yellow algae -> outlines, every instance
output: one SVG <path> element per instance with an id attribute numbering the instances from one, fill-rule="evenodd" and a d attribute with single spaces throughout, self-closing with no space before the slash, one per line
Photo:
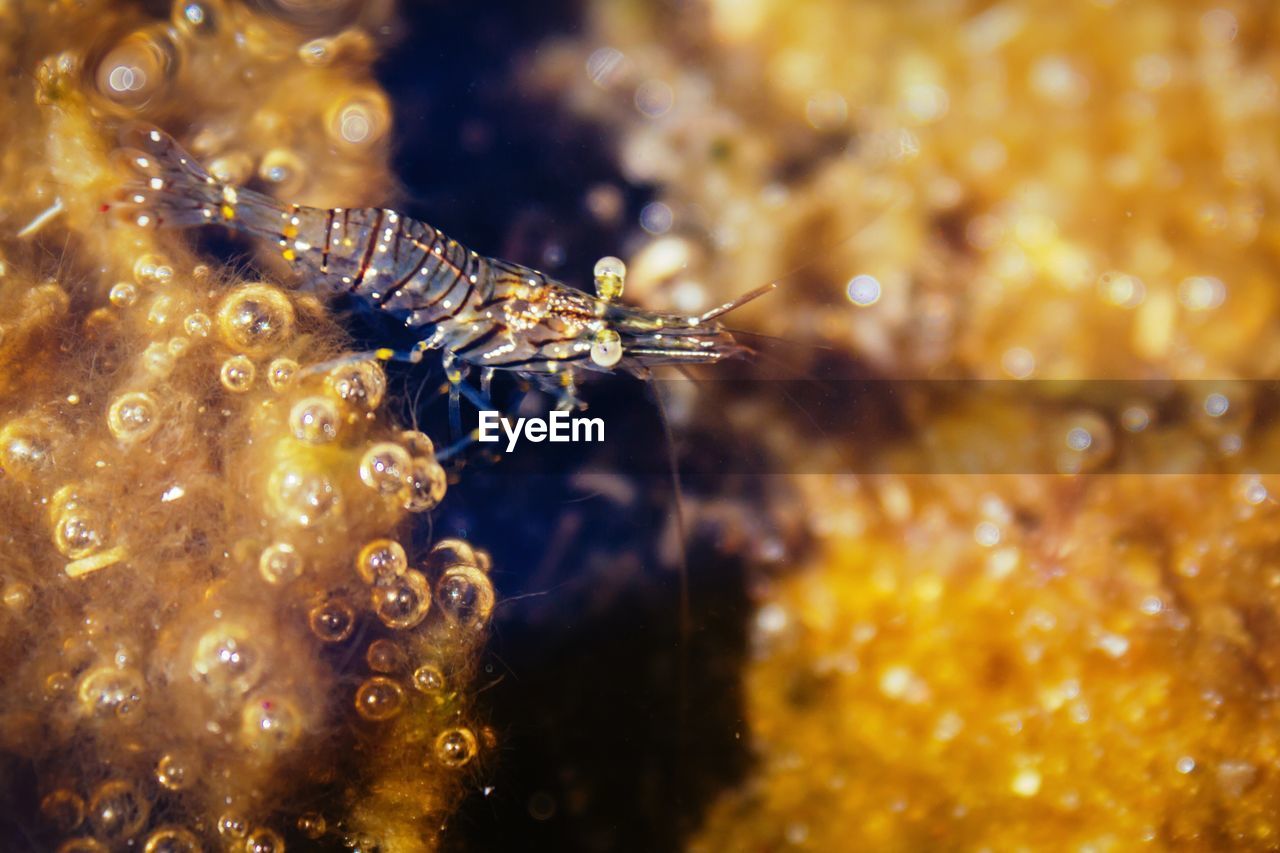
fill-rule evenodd
<path id="1" fill-rule="evenodd" d="M 780 291 L 743 309 L 734 323 L 787 338 L 786 360 L 883 379 L 1273 379 L 1280 367 L 1280 315 L 1275 300 L 1280 53 L 1268 2 L 810 2 L 702 2 L 673 7 L 633 2 L 592 2 L 587 36 L 554 44 L 529 61 L 525 81 L 608 131 L 625 178 L 651 186 L 671 220 L 655 235 L 641 217 L 628 292 L 651 307 L 714 305 L 772 279 Z M 904 394 L 901 434 L 813 435 L 785 405 L 716 398 L 729 419 L 762 435 L 793 471 L 825 471 L 835 447 L 920 476 L 795 475 L 813 552 L 761 582 L 743 706 L 753 770 L 714 804 L 689 844 L 695 850 L 1273 849 L 1280 823 L 1275 797 L 1276 588 L 1275 431 L 1255 385 L 1193 386 L 1104 400 L 1063 383 L 1050 401 L 1012 396 L 1008 406 L 980 406 L 939 383 Z M 1006 477 L 963 465 L 974 454 L 997 460 Z"/>
<path id="2" fill-rule="evenodd" d="M 408 438 L 384 405 L 386 380 L 376 366 L 327 364 L 346 354 L 343 330 L 265 253 L 258 280 L 194 256 L 182 237 L 114 220 L 108 207 L 122 178 L 110 156 L 122 127 L 141 120 L 174 129 L 200 158 L 265 177 L 290 203 L 380 203 L 392 184 L 386 160 L 390 109 L 369 71 L 390 13 L 384 4 L 252 4 L 215 0 L 178 1 L 164 19 L 136 4 L 16 2 L 1 5 L 0 54 L 3 122 L 0 139 L 0 506 L 7 520 L 0 572 L 6 615 L 0 640 L 11 651 L 0 709 L 0 751 L 29 768 L 41 810 L 22 830 L 40 849 L 281 850 L 296 825 L 310 838 L 337 847 L 355 838 L 384 850 L 430 849 L 464 787 L 456 766 L 439 762 L 436 739 L 476 723 L 467 686 L 483 631 L 460 632 L 454 619 L 429 607 L 441 570 L 403 567 L 409 590 L 368 586 L 353 566 L 369 542 L 399 540 L 412 515 L 441 501 L 446 487 L 429 440 Z M 335 20 L 348 29 L 342 69 L 305 61 L 299 49 Z M 366 650 L 393 637 L 405 666 L 352 679 L 336 660 L 365 661 Z M 457 686 L 445 704 L 412 688 L 410 673 L 428 660 L 446 665 Z"/>

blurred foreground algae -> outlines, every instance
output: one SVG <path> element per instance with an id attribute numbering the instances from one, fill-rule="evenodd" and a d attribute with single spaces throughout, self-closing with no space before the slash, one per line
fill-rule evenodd
<path id="1" fill-rule="evenodd" d="M 560 97 L 615 136 L 618 161 L 630 179 L 656 187 L 630 260 L 632 291 L 658 307 L 718 300 L 782 275 L 786 311 L 764 301 L 744 309 L 750 324 L 800 344 L 782 351 L 805 369 L 886 379 L 1204 379 L 1224 384 L 1186 405 L 1145 397 L 1105 407 L 1082 395 L 1072 430 L 1023 404 L 998 412 L 917 399 L 896 401 L 901 433 L 815 436 L 782 401 L 722 400 L 726 417 L 758 432 L 797 471 L 821 472 L 832 441 L 854 441 L 867 457 L 918 459 L 923 476 L 795 475 L 814 542 L 813 554 L 759 579 L 754 654 L 746 675 L 746 716 L 756 769 L 714 807 L 691 845 L 697 850 L 758 849 L 1276 849 L 1280 842 L 1276 709 L 1277 547 L 1275 426 L 1242 379 L 1273 379 L 1280 365 L 1276 284 L 1280 227 L 1280 32 L 1273 4 L 1253 0 L 1171 3 L 1156 0 L 839 2 L 705 1 L 685 4 L 591 2 L 588 35 L 550 45 L 529 62 L 528 86 Z M 1040 420 L 1049 427 L 1008 454 L 1058 462 L 1006 476 L 961 473 L 964 449 Z M 1120 435 L 1138 435 L 1160 459 L 1158 466 L 1115 452 Z"/>
<path id="2" fill-rule="evenodd" d="M 447 481 L 428 436 L 401 428 L 388 413 L 386 378 L 374 363 L 342 361 L 346 336 L 324 307 L 285 280 L 246 280 L 243 270 L 202 264 L 179 239 L 109 222 L 102 207 L 120 178 L 108 156 L 121 123 L 142 119 L 173 129 L 215 170 L 299 202 L 356 204 L 380 201 L 391 184 L 386 158 L 390 107 L 368 68 L 394 21 L 387 3 L 179 1 L 168 19 L 150 18 L 143 3 L 0 3 L 0 79 L 4 79 L 0 153 L 0 500 L 6 522 L 0 554 L 0 641 L 8 661 L 0 671 L 0 765 L 5 849 L 186 851 L 216 849 L 279 853 L 286 845 L 387 851 L 432 849 L 473 768 L 495 743 L 472 713 L 470 680 L 494 601 L 487 554 L 460 540 L 414 543 L 408 522 L 443 499 Z"/>

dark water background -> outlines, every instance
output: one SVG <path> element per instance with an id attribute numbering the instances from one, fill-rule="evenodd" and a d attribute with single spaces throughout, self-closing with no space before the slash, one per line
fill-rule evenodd
<path id="1" fill-rule="evenodd" d="M 667 474 L 625 474 L 635 502 L 622 506 L 574 483 L 573 471 L 524 476 L 509 475 L 498 465 L 469 465 L 434 519 L 434 535 L 460 535 L 491 551 L 501 598 L 482 676 L 481 709 L 498 734 L 500 745 L 473 773 L 469 797 L 448 828 L 449 847 L 459 850 L 677 850 L 718 791 L 740 779 L 747 763 L 739 684 L 749 612 L 743 563 L 717 546 L 714 532 L 696 528 L 688 553 L 692 631 L 685 637 L 680 628 L 678 572 L 659 553 L 663 535 L 670 535 L 673 489 Z M 580 32 L 580 10 L 574 2 L 555 0 L 536 4 L 405 3 L 406 38 L 378 66 L 395 108 L 395 168 L 407 191 L 401 206 L 479 251 L 534 266 L 577 285 L 586 284 L 596 258 L 620 251 L 649 193 L 627 184 L 611 161 L 607 130 L 576 120 L 553 101 L 533 101 L 513 84 L 518 64 L 549 37 Z M 604 417 L 612 438 L 625 434 L 626 470 L 665 471 L 668 446 L 643 383 L 624 379 L 586 388 L 591 415 Z M 712 436 L 681 435 L 685 493 L 691 502 L 727 487 L 714 472 L 696 472 L 697 448 Z M 628 206 L 617 231 L 598 224 L 584 211 L 587 189 L 604 181 L 622 190 Z M 444 405 L 438 401 L 415 412 L 442 435 Z M 393 373 L 408 397 L 424 381 L 419 374 Z M 364 334 L 385 335 L 395 330 L 370 327 Z"/>

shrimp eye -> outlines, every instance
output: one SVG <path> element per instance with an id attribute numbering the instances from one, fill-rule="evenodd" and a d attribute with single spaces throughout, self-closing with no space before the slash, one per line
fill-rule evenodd
<path id="1" fill-rule="evenodd" d="M 626 264 L 618 258 L 611 256 L 606 256 L 597 262 L 594 269 L 594 278 L 597 295 L 601 300 L 610 301 L 620 298 L 623 292 L 626 273 Z"/>
<path id="2" fill-rule="evenodd" d="M 591 347 L 590 354 L 591 360 L 600 367 L 611 368 L 619 362 L 623 355 L 623 347 L 620 336 L 615 330 L 605 328 L 595 334 Z"/>

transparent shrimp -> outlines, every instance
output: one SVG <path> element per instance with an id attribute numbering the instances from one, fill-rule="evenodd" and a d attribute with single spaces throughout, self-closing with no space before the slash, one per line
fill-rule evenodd
<path id="1" fill-rule="evenodd" d="M 301 277 L 301 286 L 328 297 L 348 292 L 397 317 L 418 335 L 418 344 L 407 353 L 378 349 L 376 356 L 418 362 L 425 351 L 441 349 L 448 379 L 457 386 L 472 368 L 479 369 L 484 392 L 496 371 L 510 371 L 557 395 L 562 408 L 577 407 L 576 381 L 586 374 L 624 372 L 644 378 L 655 365 L 712 363 L 746 352 L 716 318 L 772 288 L 772 284 L 697 316 L 646 311 L 619 303 L 625 271 L 621 261 L 607 257 L 596 266 L 596 295 L 564 285 L 533 269 L 473 252 L 429 225 L 384 208 L 326 209 L 284 204 L 258 192 L 218 182 L 168 134 L 149 126 L 129 129 L 115 157 L 137 177 L 122 188 L 115 209 L 139 227 L 182 228 L 220 224 L 273 245 Z"/>

